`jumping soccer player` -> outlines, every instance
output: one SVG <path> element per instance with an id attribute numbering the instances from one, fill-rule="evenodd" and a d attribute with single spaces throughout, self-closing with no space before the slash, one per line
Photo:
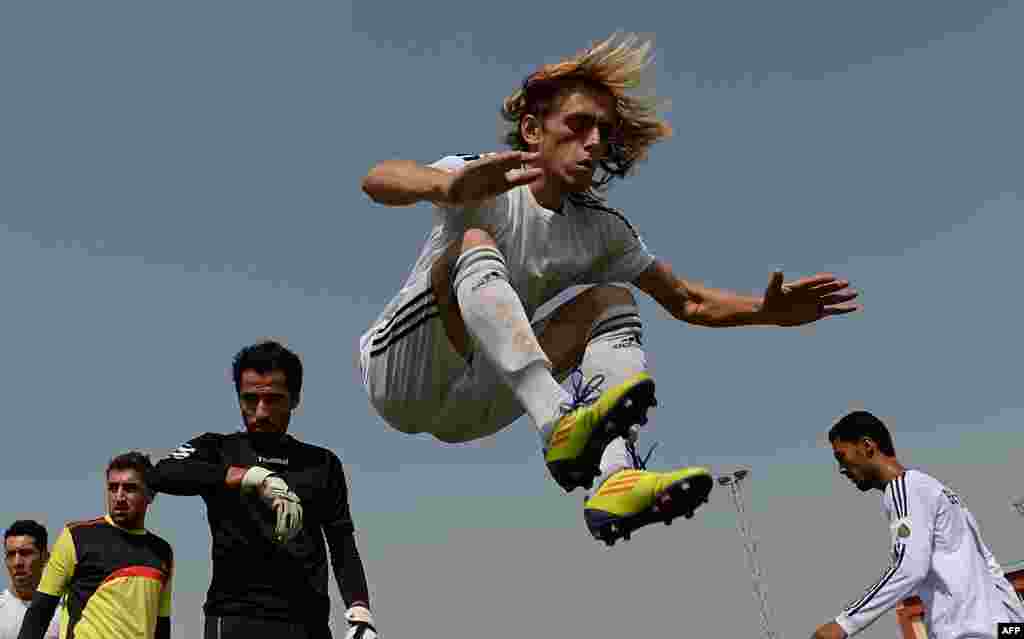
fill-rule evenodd
<path id="1" fill-rule="evenodd" d="M 250 637 L 275 637 L 281 639 L 329 639 L 328 555 L 345 605 L 349 639 L 376 639 L 364 570 L 356 544 L 343 466 L 337 455 L 327 449 L 299 441 L 287 433 L 293 411 L 299 404 L 303 380 L 303 364 L 297 355 L 277 342 L 265 342 L 245 347 L 233 358 L 233 378 L 245 431 L 228 434 L 207 433 L 186 442 L 157 464 L 153 477 L 156 491 L 177 495 L 201 495 L 205 502 L 212 538 L 213 572 L 205 606 L 205 639 L 246 639 Z"/>
<path id="2" fill-rule="evenodd" d="M 813 639 L 844 639 L 861 631 L 909 595 L 918 595 L 924 604 L 929 636 L 935 639 L 996 639 L 996 622 L 1024 622 L 1024 606 L 980 535 L 978 523 L 959 495 L 932 477 L 920 471 L 905 468 L 896 457 L 890 432 L 878 418 L 866 411 L 855 411 L 843 417 L 828 433 L 840 471 L 862 491 L 877 490 L 883 492 L 882 509 L 889 523 L 892 543 L 891 564 L 878 581 L 833 621 L 818 627 Z"/>
<path id="3" fill-rule="evenodd" d="M 613 178 L 624 178 L 653 144 L 670 136 L 671 126 L 657 115 L 653 102 L 629 95 L 649 61 L 649 47 L 631 36 L 616 45 L 612 37 L 575 56 L 537 69 L 503 104 L 511 151 L 487 155 L 448 156 L 427 167 L 405 160 L 387 160 L 371 168 L 362 188 L 375 202 L 396 207 L 427 201 L 435 205 L 435 224 L 405 285 L 360 340 L 360 362 L 364 385 L 375 410 L 392 426 L 407 433 L 428 432 L 444 442 L 461 442 L 492 435 L 526 412 L 539 433 L 549 473 L 566 492 L 598 484 L 584 511 L 592 535 L 610 543 L 642 524 L 690 513 L 705 500 L 712 483 L 706 468 L 686 468 L 667 473 L 648 472 L 636 449 L 637 428 L 655 403 L 654 381 L 647 371 L 640 318 L 633 294 L 622 284 L 632 284 L 653 298 L 675 318 L 700 326 L 799 325 L 856 310 L 847 282 L 824 273 L 784 284 L 782 273 L 773 273 L 764 297 L 741 296 L 677 277 L 666 261 L 651 254 L 633 225 L 604 201 L 603 190 Z M 529 320 L 541 306 L 576 285 L 592 285 L 548 316 Z M 571 394 L 559 383 L 572 378 Z"/>

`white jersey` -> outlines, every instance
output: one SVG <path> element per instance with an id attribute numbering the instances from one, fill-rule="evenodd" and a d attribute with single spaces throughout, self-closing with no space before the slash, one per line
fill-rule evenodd
<path id="1" fill-rule="evenodd" d="M 520 297 L 528 317 L 532 317 L 539 307 L 567 289 L 580 285 L 608 283 L 630 283 L 655 260 L 634 228 L 621 213 L 603 206 L 586 206 L 566 200 L 560 213 L 540 206 L 527 186 L 520 186 L 493 199 L 472 207 L 434 207 L 434 224 L 408 279 L 397 296 L 389 303 L 364 339 L 368 339 L 375 328 L 387 322 L 395 313 L 420 296 L 424 303 L 408 307 L 417 315 L 431 314 L 430 269 L 448 247 L 470 228 L 479 228 L 488 232 L 494 239 L 506 262 L 511 284 Z M 446 156 L 431 166 L 452 171 L 480 156 Z"/>
<path id="2" fill-rule="evenodd" d="M 933 639 L 996 638 L 996 622 L 1024 622 L 1024 607 L 981 537 L 976 520 L 957 494 L 929 475 L 915 470 L 909 470 L 886 485 L 882 502 L 883 510 L 889 520 L 892 542 L 892 562 L 878 581 L 835 620 L 850 635 L 857 633 L 905 598 L 917 594 L 925 606 L 925 622 Z"/>
<path id="3" fill-rule="evenodd" d="M 8 589 L 0 593 L 0 639 L 17 639 L 25 614 L 28 609 L 29 604 L 19 598 Z M 59 617 L 61 612 L 58 608 L 46 632 L 45 639 L 59 639 Z"/>

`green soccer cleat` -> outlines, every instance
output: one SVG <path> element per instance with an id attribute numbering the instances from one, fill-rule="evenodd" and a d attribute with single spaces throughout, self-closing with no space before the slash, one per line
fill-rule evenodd
<path id="1" fill-rule="evenodd" d="M 600 475 L 599 464 L 605 448 L 616 437 L 627 436 L 631 426 L 647 424 L 647 409 L 656 405 L 654 380 L 646 373 L 640 373 L 596 396 L 604 377 L 599 375 L 582 385 L 582 374 L 577 371 L 573 374 L 573 403 L 565 407 L 562 416 L 547 426 L 543 431 L 545 460 L 550 473 L 557 483 L 568 493 L 578 487 L 592 488 L 594 478 Z"/>
<path id="2" fill-rule="evenodd" d="M 595 494 L 584 503 L 584 520 L 593 537 L 611 546 L 620 538 L 628 540 L 634 530 L 655 522 L 663 522 L 667 525 L 680 515 L 690 519 L 698 507 L 707 502 L 714 482 L 708 469 L 701 467 L 690 467 L 664 473 L 630 469 L 620 470 L 603 482 Z"/>

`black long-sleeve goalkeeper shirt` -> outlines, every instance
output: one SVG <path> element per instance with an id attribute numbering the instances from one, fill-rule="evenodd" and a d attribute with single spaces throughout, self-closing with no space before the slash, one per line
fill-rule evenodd
<path id="1" fill-rule="evenodd" d="M 365 573 L 355 542 L 343 467 L 337 456 L 329 450 L 297 441 L 287 434 L 282 437 L 236 433 L 227 435 L 208 433 L 186 442 L 157 464 L 150 483 L 155 491 L 175 495 L 200 495 L 205 500 L 212 540 L 212 578 L 203 612 L 209 616 L 241 616 L 284 620 L 314 625 L 327 622 L 329 616 L 328 563 L 325 545 L 329 547 L 336 580 L 347 606 L 360 602 L 369 605 Z M 275 515 L 255 494 L 242 496 L 238 486 L 246 468 L 261 466 L 281 476 L 302 501 L 304 527 L 294 539 L 283 545 L 273 542 Z"/>

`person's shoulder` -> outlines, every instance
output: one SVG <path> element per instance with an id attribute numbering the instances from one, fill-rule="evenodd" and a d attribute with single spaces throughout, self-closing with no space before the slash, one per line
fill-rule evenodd
<path id="1" fill-rule="evenodd" d="M 66 523 L 65 528 L 70 531 L 74 531 L 82 529 L 106 526 L 110 524 L 103 515 L 95 518 L 90 519 L 70 521 Z"/>
<path id="2" fill-rule="evenodd" d="M 207 432 L 191 438 L 164 454 L 160 455 L 159 460 L 174 460 L 181 461 L 190 457 L 199 450 L 204 449 L 214 449 L 221 446 L 226 436 L 219 433 Z"/>
<path id="3" fill-rule="evenodd" d="M 147 529 L 146 531 L 150 538 L 151 542 L 161 556 L 169 562 L 173 556 L 173 547 L 168 541 L 158 534 L 151 530 Z"/>
<path id="4" fill-rule="evenodd" d="M 918 469 L 907 469 L 904 474 L 905 481 L 908 489 L 938 493 L 942 492 L 946 487 L 940 480 L 929 474 Z"/>
<path id="5" fill-rule="evenodd" d="M 906 513 L 910 506 L 909 502 L 912 497 L 916 500 L 933 501 L 948 491 L 947 487 L 940 481 L 931 475 L 917 469 L 908 469 L 898 477 L 890 482 L 889 488 L 886 492 L 898 509 Z"/>
<path id="6" fill-rule="evenodd" d="M 639 237 L 639 232 L 626 216 L 623 211 L 610 205 L 604 200 L 589 193 L 573 194 L 567 198 L 570 206 L 585 214 L 586 219 L 612 227 L 618 231 L 627 233 L 635 237 Z"/>
<path id="7" fill-rule="evenodd" d="M 96 539 L 97 535 L 102 536 L 107 535 L 106 531 L 112 527 L 104 515 L 90 519 L 68 521 L 61 532 L 61 536 L 67 535 L 68 541 L 72 546 L 77 548 L 82 543 L 90 543 L 90 540 Z"/>
<path id="8" fill-rule="evenodd" d="M 299 440 L 291 435 L 286 435 L 290 440 L 291 447 L 303 456 L 320 458 L 326 461 L 340 460 L 337 454 L 332 450 L 326 447 Z"/>

